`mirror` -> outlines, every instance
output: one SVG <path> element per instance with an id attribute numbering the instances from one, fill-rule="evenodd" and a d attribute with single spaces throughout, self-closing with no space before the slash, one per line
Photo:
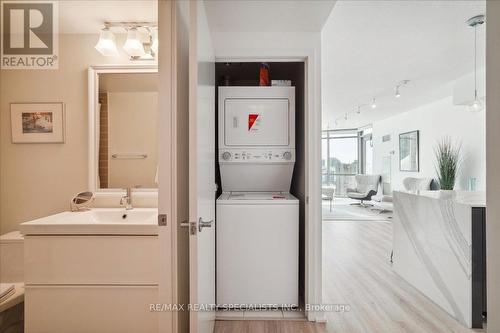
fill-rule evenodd
<path id="1" fill-rule="evenodd" d="M 120 189 L 129 187 L 150 189 L 157 188 L 157 171 L 158 167 L 157 146 L 158 102 L 158 72 L 144 72 L 136 71 L 128 72 L 124 69 L 124 72 L 96 72 L 96 79 L 98 83 L 95 110 L 94 151 L 95 161 L 95 189 Z"/>

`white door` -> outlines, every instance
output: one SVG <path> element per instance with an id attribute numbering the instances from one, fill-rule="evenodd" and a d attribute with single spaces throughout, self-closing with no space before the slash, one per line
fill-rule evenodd
<path id="1" fill-rule="evenodd" d="M 215 172 L 215 71 L 213 50 L 203 1 L 190 1 L 189 55 L 189 217 L 191 222 L 196 222 L 196 230 L 191 230 L 189 239 L 190 279 L 190 306 L 200 306 L 200 311 L 190 310 L 190 333 L 212 333 L 215 321 L 215 311 L 207 311 L 206 305 L 215 304 Z"/>

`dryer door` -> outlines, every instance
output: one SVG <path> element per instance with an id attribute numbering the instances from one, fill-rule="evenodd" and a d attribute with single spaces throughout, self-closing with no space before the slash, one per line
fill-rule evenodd
<path id="1" fill-rule="evenodd" d="M 224 144 L 227 146 L 288 146 L 290 141 L 289 128 L 289 100 L 285 98 L 259 98 L 237 99 L 228 98 L 224 100 Z"/>

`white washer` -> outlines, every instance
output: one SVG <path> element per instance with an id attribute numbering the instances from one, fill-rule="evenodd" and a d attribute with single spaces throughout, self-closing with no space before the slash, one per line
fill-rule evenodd
<path id="1" fill-rule="evenodd" d="M 248 306 L 261 305 L 285 306 L 298 305 L 298 267 L 299 255 L 298 251 L 299 235 L 298 217 L 299 211 L 299 200 L 288 193 L 276 192 L 224 192 L 217 201 L 217 302 L 220 306 L 232 304 L 240 304 Z"/>

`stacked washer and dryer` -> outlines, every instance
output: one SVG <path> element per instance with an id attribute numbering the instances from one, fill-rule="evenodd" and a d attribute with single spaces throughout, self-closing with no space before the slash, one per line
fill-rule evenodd
<path id="1" fill-rule="evenodd" d="M 219 165 L 223 192 L 217 200 L 216 269 L 217 303 L 221 306 L 237 305 L 244 307 L 268 306 L 273 307 L 297 306 L 299 301 L 298 282 L 299 244 L 299 200 L 289 193 L 291 184 L 296 155 L 295 144 L 295 87 L 219 87 L 218 116 Z"/>

